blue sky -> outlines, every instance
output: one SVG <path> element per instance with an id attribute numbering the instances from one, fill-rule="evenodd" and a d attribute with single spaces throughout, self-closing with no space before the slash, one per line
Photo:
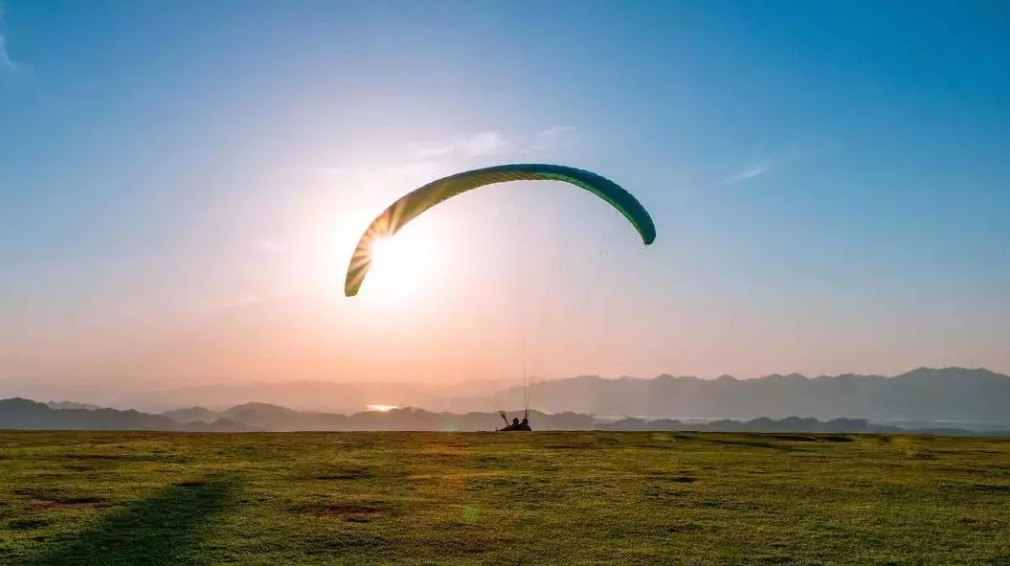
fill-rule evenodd
<path id="1" fill-rule="evenodd" d="M 413 375 L 431 379 L 510 376 L 522 354 L 517 343 L 536 344 L 538 371 L 557 376 L 584 373 L 618 375 L 897 372 L 923 365 L 962 365 L 1010 371 L 1010 241 L 1010 9 L 996 2 L 541 2 L 77 1 L 0 0 L 0 265 L 0 373 L 95 378 L 119 373 L 216 379 L 313 377 L 340 379 Z M 660 237 L 644 251 L 621 216 L 578 191 L 536 184 L 469 195 L 424 219 L 441 266 L 417 305 L 388 307 L 381 315 L 340 295 L 339 275 L 358 229 L 394 197 L 443 173 L 509 161 L 559 162 L 596 170 L 637 194 L 654 216 Z M 537 312 L 546 303 L 552 320 L 532 330 L 509 317 Z M 477 356 L 463 363 L 450 354 L 464 337 Z M 267 362 L 246 356 L 251 342 L 270 352 Z"/>

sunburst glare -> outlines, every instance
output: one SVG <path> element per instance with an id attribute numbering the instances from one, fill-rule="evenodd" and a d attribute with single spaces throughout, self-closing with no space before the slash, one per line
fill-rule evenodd
<path id="1" fill-rule="evenodd" d="M 385 301 L 415 298 L 428 289 L 435 279 L 439 268 L 439 264 L 436 244 L 429 231 L 425 231 L 420 225 L 421 230 L 405 229 L 394 236 L 379 235 L 371 242 L 368 260 L 371 264 L 367 284 L 362 287 L 362 296 L 372 295 Z"/>

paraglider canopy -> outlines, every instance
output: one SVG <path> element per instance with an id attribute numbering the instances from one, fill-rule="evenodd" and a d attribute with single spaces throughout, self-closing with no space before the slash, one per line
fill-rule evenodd
<path id="1" fill-rule="evenodd" d="M 646 246 L 651 245 L 656 237 L 655 225 L 649 213 L 634 196 L 611 180 L 592 172 L 568 166 L 545 164 L 508 164 L 461 172 L 433 181 L 406 194 L 394 202 L 372 221 L 360 238 L 352 255 L 345 278 L 345 295 L 351 297 L 357 294 L 372 264 L 373 246 L 380 238 L 392 236 L 415 218 L 436 205 L 460 194 L 483 186 L 512 181 L 559 181 L 579 187 L 597 196 L 623 215 L 637 232 Z M 523 410 L 510 415 L 499 408 L 499 413 L 507 426 L 501 430 L 530 430 L 529 412 L 531 388 L 527 381 L 524 361 L 525 402 Z"/>
<path id="2" fill-rule="evenodd" d="M 405 195 L 387 207 L 368 227 L 360 238 L 350 261 L 345 280 L 345 295 L 351 297 L 357 294 L 372 263 L 371 247 L 378 237 L 393 235 L 409 222 L 435 205 L 455 196 L 476 188 L 497 183 L 525 180 L 534 181 L 561 181 L 580 187 L 598 196 L 624 215 L 638 232 L 646 246 L 652 244 L 656 236 L 656 230 L 651 216 L 636 198 L 616 183 L 593 172 L 566 166 L 545 164 L 509 164 L 467 171 L 439 179 L 423 186 Z"/>

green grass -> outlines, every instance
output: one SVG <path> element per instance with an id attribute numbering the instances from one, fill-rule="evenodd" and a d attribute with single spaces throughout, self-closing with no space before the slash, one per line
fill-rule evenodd
<path id="1" fill-rule="evenodd" d="M 1010 439 L 887 436 L 628 433 L 352 433 L 216 434 L 0 432 L 0 564 L 38 565 L 335 564 L 938 564 L 1010 564 Z"/>

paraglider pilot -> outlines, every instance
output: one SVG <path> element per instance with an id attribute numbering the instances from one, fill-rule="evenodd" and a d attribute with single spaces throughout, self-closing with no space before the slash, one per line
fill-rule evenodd
<path id="1" fill-rule="evenodd" d="M 529 424 L 528 418 L 525 415 L 521 422 L 519 420 L 517 417 L 513 417 L 512 423 L 501 429 L 498 430 L 503 431 L 530 431 L 532 430 Z"/>

